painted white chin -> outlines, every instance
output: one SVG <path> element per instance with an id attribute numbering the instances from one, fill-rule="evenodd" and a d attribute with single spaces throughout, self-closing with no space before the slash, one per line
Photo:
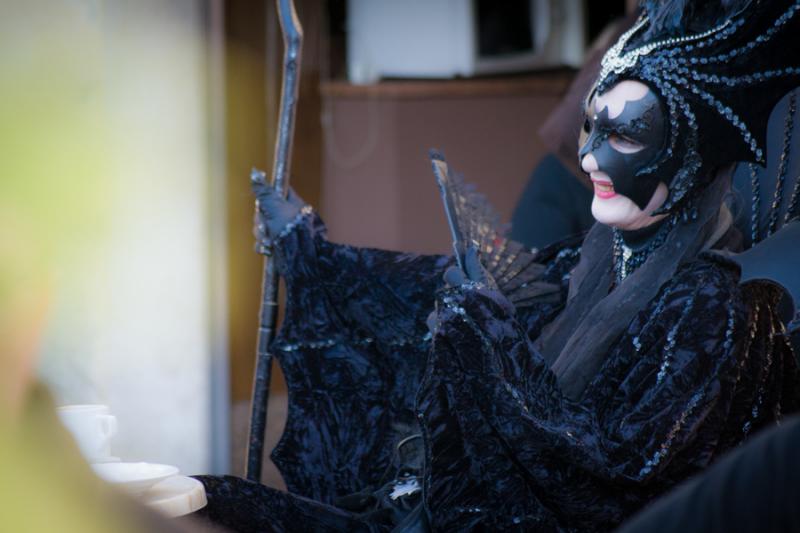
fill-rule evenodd
<path id="1" fill-rule="evenodd" d="M 634 202 L 627 197 L 618 193 L 609 198 L 602 198 L 595 194 L 593 198 L 591 209 L 593 217 L 600 223 L 624 230 L 633 230 L 640 229 L 661 220 L 665 215 L 651 216 L 654 211 L 663 204 L 667 197 L 668 189 L 663 183 L 659 183 L 658 187 L 650 201 L 643 211 Z"/>
<path id="2" fill-rule="evenodd" d="M 625 196 L 618 194 L 610 198 L 601 198 L 595 195 L 591 206 L 592 214 L 598 222 L 624 230 L 633 229 L 645 218 L 649 218 L 635 203 Z"/>

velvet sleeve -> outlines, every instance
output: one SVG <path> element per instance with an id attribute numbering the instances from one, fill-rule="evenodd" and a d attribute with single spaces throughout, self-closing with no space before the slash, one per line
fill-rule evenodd
<path id="1" fill-rule="evenodd" d="M 281 439 L 271 455 L 291 492 L 329 504 L 341 496 L 381 485 L 398 441 L 417 432 L 414 414 L 414 401 L 431 340 L 425 322 L 434 305 L 435 294 L 448 261 L 447 257 L 407 254 L 335 244 L 326 240 L 321 220 L 308 211 L 297 218 L 276 241 L 275 256 L 286 287 L 286 304 L 284 318 L 272 348 L 285 377 L 289 396 L 287 423 Z"/>
<path id="2" fill-rule="evenodd" d="M 442 274 L 450 261 L 448 257 L 396 252 L 331 243 L 325 237 L 325 228 L 320 218 L 313 213 L 304 213 L 277 241 L 279 268 L 287 289 L 285 321 L 286 325 L 281 334 L 283 342 L 306 342 L 350 338 L 372 339 L 379 342 L 418 341 L 427 334 L 425 319 L 433 309 L 436 290 L 441 283 Z"/>

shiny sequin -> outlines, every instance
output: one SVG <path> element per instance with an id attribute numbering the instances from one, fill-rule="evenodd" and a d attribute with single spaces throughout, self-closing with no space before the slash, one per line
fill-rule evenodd
<path id="1" fill-rule="evenodd" d="M 686 408 L 678 420 L 676 420 L 669 432 L 666 439 L 652 457 L 646 461 L 644 466 L 640 472 L 640 476 L 647 476 L 664 458 L 669 452 L 673 441 L 682 429 L 692 412 L 704 395 L 701 391 L 692 396 Z"/>
<path id="2" fill-rule="evenodd" d="M 685 325 L 683 324 L 688 320 L 693 308 L 697 292 L 688 298 L 681 313 L 681 316 L 668 332 L 665 345 L 663 351 L 662 363 L 659 369 L 656 382 L 660 385 L 665 377 L 672 362 L 673 353 L 676 345 L 678 330 Z"/>

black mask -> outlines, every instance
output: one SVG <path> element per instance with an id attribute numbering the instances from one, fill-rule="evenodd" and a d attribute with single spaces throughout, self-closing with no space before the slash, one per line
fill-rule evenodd
<path id="1" fill-rule="evenodd" d="M 622 113 L 614 118 L 609 118 L 609 110 L 607 106 L 598 113 L 587 117 L 584 127 L 588 137 L 578 153 L 581 161 L 589 152 L 595 157 L 600 171 L 607 174 L 612 181 L 615 192 L 627 197 L 643 210 L 652 198 L 660 181 L 655 174 L 656 165 L 663 156 L 668 135 L 668 125 L 663 108 L 659 99 L 651 90 L 641 99 L 626 102 Z M 621 143 L 632 142 L 645 147 L 633 153 L 624 153 L 612 147 L 610 139 L 614 135 Z"/>
<path id="2" fill-rule="evenodd" d="M 800 84 L 800 69 L 796 66 L 800 53 L 800 0 L 646 0 L 643 15 L 629 31 L 625 32 L 603 57 L 596 88 L 602 94 L 622 80 L 637 80 L 647 84 L 663 104 L 662 111 L 669 121 L 667 145 L 655 171 L 668 187 L 669 193 L 664 203 L 654 214 L 675 212 L 687 206 L 695 196 L 712 182 L 718 168 L 737 162 L 766 163 L 767 123 L 772 109 L 781 98 Z M 607 171 L 617 186 L 619 179 L 611 170 Z"/>

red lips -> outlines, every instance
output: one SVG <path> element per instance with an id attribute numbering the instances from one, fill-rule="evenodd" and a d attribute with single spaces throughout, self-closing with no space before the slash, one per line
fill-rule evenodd
<path id="1" fill-rule="evenodd" d="M 594 186 L 594 192 L 596 196 L 602 199 L 608 199 L 613 197 L 617 195 L 614 190 L 613 183 L 609 180 L 593 178 L 592 176 L 591 180 Z"/>

